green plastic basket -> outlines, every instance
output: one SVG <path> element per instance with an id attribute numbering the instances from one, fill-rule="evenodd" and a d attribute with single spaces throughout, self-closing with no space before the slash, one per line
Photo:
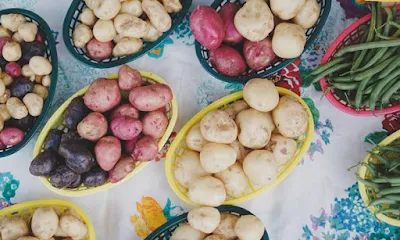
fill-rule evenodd
<path id="1" fill-rule="evenodd" d="M 43 38 L 46 49 L 45 53 L 45 57 L 51 62 L 52 66 L 52 73 L 50 74 L 51 80 L 51 84 L 49 90 L 48 96 L 44 103 L 43 109 L 41 114 L 36 120 L 33 126 L 26 134 L 22 142 L 15 146 L 0 150 L 0 158 L 8 156 L 15 153 L 25 146 L 39 128 L 46 116 L 48 112 L 55 93 L 57 83 L 58 71 L 58 61 L 55 42 L 52 31 L 48 25 L 41 17 L 34 13 L 30 11 L 22 9 L 15 8 L 0 10 L 0 15 L 13 13 L 20 14 L 24 15 L 28 22 L 32 22 L 38 25 L 38 31 Z"/>
<path id="2" fill-rule="evenodd" d="M 181 24 L 191 5 L 192 0 L 180 0 L 183 7 L 181 11 L 177 13 L 171 15 L 172 20 L 172 24 L 171 28 L 160 37 L 157 41 L 153 42 L 143 42 L 143 49 L 139 52 L 135 54 L 130 55 L 121 57 L 114 57 L 110 58 L 100 61 L 94 59 L 89 56 L 85 48 L 78 48 L 73 45 L 72 35 L 76 25 L 80 23 L 79 16 L 86 7 L 84 0 L 74 0 L 71 4 L 69 9 L 65 17 L 63 25 L 63 39 L 66 46 L 68 50 L 76 59 L 85 64 L 91 67 L 98 68 L 109 68 L 119 66 L 132 61 L 139 58 L 151 50 L 156 47 L 166 39 L 176 28 L 180 24 Z"/>
<path id="3" fill-rule="evenodd" d="M 188 213 L 185 213 L 168 221 L 168 222 L 164 224 L 150 234 L 149 236 L 144 239 L 147 240 L 165 240 L 170 239 L 171 236 L 175 229 L 180 225 L 187 222 L 187 217 Z M 240 216 L 245 215 L 255 215 L 253 214 L 247 210 L 237 206 L 227 205 L 223 205 L 219 207 L 216 208 L 222 213 L 230 213 L 234 215 Z M 262 236 L 261 240 L 269 240 L 268 234 L 266 230 L 265 229 L 263 237 Z"/>
<path id="4" fill-rule="evenodd" d="M 196 54 L 198 59 L 205 70 L 210 74 L 216 78 L 225 82 L 234 83 L 244 83 L 251 79 L 256 78 L 264 78 L 277 72 L 293 62 L 297 58 L 293 59 L 284 59 L 278 58 L 276 61 L 266 68 L 258 71 L 255 71 L 248 68 L 246 72 L 243 75 L 235 77 L 231 77 L 220 73 L 213 67 L 209 60 L 209 50 L 201 45 L 197 40 L 195 43 Z M 304 49 L 307 50 L 310 46 L 316 39 L 322 30 L 328 17 L 331 7 L 331 0 L 317 0 L 321 7 L 321 10 L 319 18 L 316 24 L 311 28 L 307 29 L 306 34 L 307 41 Z M 212 8 L 216 9 L 217 13 L 226 4 L 230 2 L 240 5 L 244 5 L 244 0 L 215 0 L 211 5 Z"/>

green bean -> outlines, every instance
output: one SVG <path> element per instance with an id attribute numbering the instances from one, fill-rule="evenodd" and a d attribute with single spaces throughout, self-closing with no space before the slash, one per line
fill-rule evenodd
<path id="1" fill-rule="evenodd" d="M 382 213 L 380 214 L 392 213 L 393 215 L 393 212 L 398 212 L 400 208 L 399 207 L 398 205 L 397 208 L 393 208 L 391 204 L 390 206 L 391 206 L 390 208 L 382 209 L 375 213 L 377 214 Z"/>
<path id="2" fill-rule="evenodd" d="M 372 182 L 377 183 L 400 183 L 400 177 L 398 176 L 383 176 L 376 178 L 372 179 Z"/>
<path id="3" fill-rule="evenodd" d="M 395 184 L 390 184 L 391 187 L 400 187 L 400 183 L 393 183 Z"/>
<path id="4" fill-rule="evenodd" d="M 388 172 L 392 172 L 393 171 L 400 166 L 400 160 L 399 162 L 389 168 Z"/>
<path id="5" fill-rule="evenodd" d="M 381 33 L 382 27 L 383 27 L 382 22 L 382 3 L 378 2 L 380 3 L 377 3 L 376 8 L 376 28 L 378 29 L 378 33 Z M 377 36 L 375 36 L 375 41 L 377 40 Z"/>
<path id="6" fill-rule="evenodd" d="M 395 204 L 398 202 L 396 201 L 391 199 L 383 198 L 378 198 L 374 200 L 370 202 L 371 203 L 367 206 L 369 207 L 382 204 Z"/>
<path id="7" fill-rule="evenodd" d="M 371 94 L 371 93 L 374 89 L 376 87 L 377 83 L 373 83 L 375 84 L 371 84 L 365 89 L 364 94 Z"/>
<path id="8" fill-rule="evenodd" d="M 378 97 L 378 99 L 382 99 L 381 98 L 384 94 L 385 93 L 391 89 L 393 85 L 395 85 L 398 80 L 395 78 L 396 79 L 392 79 L 382 90 L 379 94 Z"/>
<path id="9" fill-rule="evenodd" d="M 400 152 L 400 147 L 397 147 L 389 145 L 390 146 L 376 146 L 376 149 L 380 151 L 387 151 Z"/>
<path id="10" fill-rule="evenodd" d="M 384 87 L 388 84 L 399 75 L 400 75 L 400 69 L 397 69 L 394 71 L 388 76 L 385 79 L 381 80 L 374 90 L 371 94 L 369 102 L 369 106 L 371 111 L 373 112 L 375 109 L 376 103 L 380 94 Z"/>
<path id="11" fill-rule="evenodd" d="M 355 107 L 356 109 L 360 109 L 361 105 L 362 98 L 364 89 L 365 89 L 370 80 L 371 80 L 372 76 L 362 81 L 361 82 L 358 87 L 356 94 L 355 101 Z"/>
<path id="12" fill-rule="evenodd" d="M 351 83 L 332 83 L 331 85 L 335 88 L 341 90 L 352 90 L 357 89 L 358 86 L 359 88 L 360 82 L 353 82 Z"/>
<path id="13" fill-rule="evenodd" d="M 385 69 L 389 64 L 397 58 L 397 56 L 394 56 L 382 62 L 376 66 L 362 73 L 357 74 L 354 79 L 356 81 L 360 81 L 369 77 L 372 77 L 373 75 L 378 73 Z"/>
<path id="14" fill-rule="evenodd" d="M 382 195 L 387 195 L 391 194 L 400 193 L 400 187 L 388 187 L 390 188 L 386 188 L 379 191 L 379 194 Z"/>
<path id="15" fill-rule="evenodd" d="M 310 75 L 315 75 L 319 74 L 328 69 L 331 67 L 335 66 L 335 65 L 340 63 L 347 59 L 346 57 L 338 57 L 340 58 L 335 58 L 330 61 L 327 63 L 323 65 L 321 65 L 312 71 Z"/>
<path id="16" fill-rule="evenodd" d="M 393 13 L 390 8 L 386 7 L 384 7 L 384 9 L 387 15 L 387 19 L 386 22 L 388 22 L 392 21 L 393 17 Z M 388 36 L 390 32 L 390 26 L 392 25 L 388 24 L 385 26 L 384 33 L 382 33 L 386 36 Z"/>
<path id="17" fill-rule="evenodd" d="M 315 83 L 319 81 L 320 79 L 333 73 L 349 67 L 353 64 L 350 63 L 343 63 L 341 64 L 337 64 L 337 65 L 330 68 L 329 68 L 313 77 L 311 83 Z"/>
<path id="18" fill-rule="evenodd" d="M 397 201 L 400 201 L 400 195 L 392 194 L 388 195 L 386 195 L 385 198 Z"/>
<path id="19" fill-rule="evenodd" d="M 382 187 L 380 184 L 372 182 L 368 180 L 362 178 L 358 175 L 356 175 L 357 179 L 357 180 L 370 187 L 373 187 L 377 193 L 378 192 L 379 192 Z"/>
<path id="20" fill-rule="evenodd" d="M 382 156 L 378 155 L 377 153 L 371 152 L 370 153 L 371 155 L 376 158 L 381 162 L 387 167 L 390 165 L 390 162 Z"/>
<path id="21" fill-rule="evenodd" d="M 393 26 L 399 29 L 400 29 L 400 24 L 393 21 L 389 21 L 388 23 Z"/>
<path id="22" fill-rule="evenodd" d="M 395 82 L 395 85 L 390 88 L 386 93 L 385 91 L 382 97 L 382 100 L 381 101 L 383 105 L 384 105 L 388 104 L 390 99 L 392 95 L 400 89 L 400 80 L 399 78 L 396 84 Z"/>
<path id="23" fill-rule="evenodd" d="M 348 53 L 353 52 L 370 49 L 374 49 L 388 47 L 395 47 L 400 46 L 400 39 L 394 39 L 396 40 L 380 41 L 379 41 L 364 43 L 359 44 L 345 47 L 340 49 L 335 55 L 337 57 L 343 56 L 344 54 Z"/>
<path id="24" fill-rule="evenodd" d="M 368 34 L 369 32 L 365 30 L 361 37 L 359 42 L 362 43 L 367 41 Z M 361 52 L 357 52 L 355 53 L 354 53 L 353 57 L 353 61 L 354 61 L 360 56 Z M 363 31 L 363 30 L 366 26 L 367 30 L 369 28 L 365 25 L 360 25 L 359 29 L 361 29 L 358 31 Z"/>
<path id="25" fill-rule="evenodd" d="M 381 79 L 385 78 L 386 77 L 394 70 L 400 65 L 400 61 L 398 60 L 396 61 L 394 61 L 387 66 L 383 71 L 379 73 L 378 78 Z"/>
<path id="26" fill-rule="evenodd" d="M 376 177 L 377 176 L 376 169 L 373 168 L 372 165 L 366 163 L 362 163 L 361 165 L 366 167 L 371 174 L 372 177 Z"/>
<path id="27" fill-rule="evenodd" d="M 329 76 L 328 81 L 333 82 L 352 82 L 354 77 L 353 77 L 349 75 L 347 76 L 342 76 L 334 77 L 330 77 Z"/>

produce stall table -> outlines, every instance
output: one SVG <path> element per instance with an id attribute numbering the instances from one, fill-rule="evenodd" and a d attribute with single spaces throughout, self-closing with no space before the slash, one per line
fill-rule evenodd
<path id="1" fill-rule="evenodd" d="M 281 184 L 260 196 L 241 205 L 258 216 L 264 223 L 271 239 L 400 239 L 400 229 L 377 221 L 364 205 L 359 193 L 355 175 L 357 168 L 348 169 L 363 159 L 372 142 L 377 143 L 389 134 L 400 128 L 400 112 L 384 116 L 363 118 L 349 115 L 339 111 L 324 98 L 322 93 L 311 87 L 307 89 L 301 88 L 303 76 L 318 65 L 324 53 L 336 37 L 348 26 L 358 18 L 368 13 L 367 9 L 354 0 L 333 0 L 330 15 L 317 41 L 298 59 L 279 73 L 277 85 L 288 88 L 302 96 L 309 106 L 313 114 L 315 126 L 314 139 L 308 152 L 297 168 Z M 157 160 L 127 182 L 109 190 L 79 198 L 65 198 L 52 193 L 35 177 L 29 174 L 29 166 L 37 133 L 26 147 L 14 155 L 1 159 L 0 176 L 0 208 L 6 207 L 11 204 L 37 199 L 58 198 L 74 202 L 84 210 L 92 219 L 98 240 L 141 239 L 172 217 L 191 209 L 172 192 L 166 180 L 163 161 L 168 147 L 175 134 L 174 132 Z M 178 131 L 194 114 L 213 101 L 223 96 L 242 89 L 241 84 L 229 84 L 216 80 L 203 70 L 196 57 L 194 46 L 194 39 L 190 31 L 187 17 L 174 33 L 149 54 L 129 64 L 135 68 L 153 72 L 166 80 L 172 87 L 176 95 L 179 107 L 179 115 L 175 130 Z M 56 40 L 59 59 L 59 74 L 57 90 L 49 116 L 71 95 L 98 77 L 116 73 L 117 68 L 105 70 L 90 68 L 78 62 L 68 53 L 62 40 L 62 27 L 64 18 L 71 1 L 36 0 L 1 0 L 0 9 L 16 7 L 28 9 L 37 13 L 45 19 L 52 29 Z M 211 4 L 211 1 L 195 1 L 192 7 L 199 4 Z"/>

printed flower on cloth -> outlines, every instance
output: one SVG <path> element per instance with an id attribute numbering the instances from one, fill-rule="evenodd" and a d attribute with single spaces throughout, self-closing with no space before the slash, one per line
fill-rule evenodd
<path id="1" fill-rule="evenodd" d="M 1 194 L 0 199 L 0 209 L 4 208 L 11 205 L 12 204 L 11 199 L 15 197 L 16 196 L 16 192 L 18 188 L 20 183 L 18 180 L 14 179 L 14 177 L 10 172 L 6 172 L 4 173 L 0 173 L 0 190 Z"/>

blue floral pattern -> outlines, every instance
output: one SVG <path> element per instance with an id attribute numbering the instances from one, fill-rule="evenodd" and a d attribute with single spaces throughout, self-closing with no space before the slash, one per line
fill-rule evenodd
<path id="1" fill-rule="evenodd" d="M 0 209 L 1 209 L 8 206 L 12 204 L 11 200 L 15 197 L 17 189 L 18 189 L 20 182 L 21 181 L 15 180 L 13 175 L 9 172 L 1 173 L 0 171 L 0 191 L 2 195 L 1 194 L 0 201 Z"/>

